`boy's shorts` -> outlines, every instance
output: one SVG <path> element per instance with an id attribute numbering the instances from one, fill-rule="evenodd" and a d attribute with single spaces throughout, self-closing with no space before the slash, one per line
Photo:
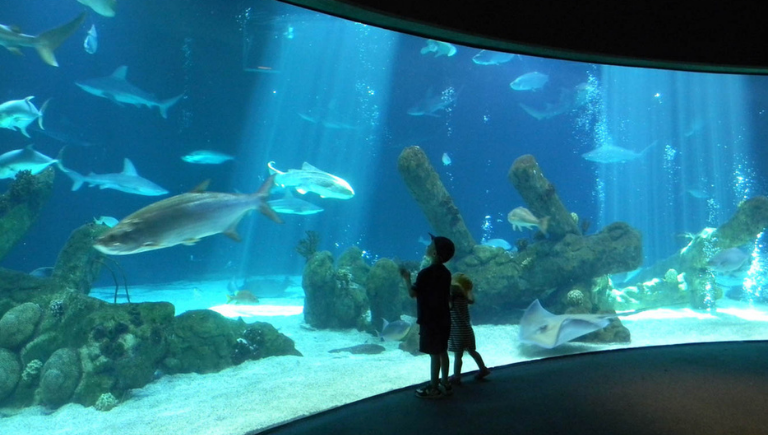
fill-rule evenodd
<path id="1" fill-rule="evenodd" d="M 450 326 L 447 328 L 421 326 L 420 329 L 419 350 L 420 352 L 432 355 L 447 352 L 448 348 L 448 342 L 450 335 Z"/>

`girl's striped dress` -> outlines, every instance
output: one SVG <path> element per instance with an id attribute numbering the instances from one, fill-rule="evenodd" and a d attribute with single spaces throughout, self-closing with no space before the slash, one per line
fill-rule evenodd
<path id="1" fill-rule="evenodd" d="M 475 350 L 476 348 L 474 332 L 471 325 L 467 298 L 461 294 L 456 295 L 452 295 L 452 307 L 450 312 L 451 318 L 451 326 L 449 342 L 449 351 L 455 352 L 465 350 Z"/>

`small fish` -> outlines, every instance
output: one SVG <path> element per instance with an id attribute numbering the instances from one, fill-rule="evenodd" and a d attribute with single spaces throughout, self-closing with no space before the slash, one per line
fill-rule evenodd
<path id="1" fill-rule="evenodd" d="M 719 252 L 710 259 L 707 263 L 708 267 L 714 271 L 720 273 L 730 273 L 735 271 L 742 267 L 742 266 L 750 256 L 739 248 L 729 248 Z"/>
<path id="2" fill-rule="evenodd" d="M 549 80 L 549 76 L 538 72 L 530 72 L 517 77 L 514 81 L 509 84 L 511 88 L 516 91 L 534 91 L 542 88 Z"/>
<path id="3" fill-rule="evenodd" d="M 30 275 L 39 278 L 47 278 L 52 276 L 53 271 L 54 267 L 41 267 L 33 270 L 28 274 Z"/>
<path id="4" fill-rule="evenodd" d="M 382 330 L 379 336 L 382 341 L 401 341 L 409 333 L 412 323 L 399 319 L 390 323 L 385 319 L 382 318 L 383 324 Z"/>
<path id="5" fill-rule="evenodd" d="M 513 248 L 511 244 L 505 240 L 503 239 L 495 238 L 497 239 L 491 239 L 483 241 L 481 244 L 485 246 L 489 246 L 501 248 L 505 250 L 505 251 L 509 251 Z"/>
<path id="6" fill-rule="evenodd" d="M 43 125 L 43 116 L 48 104 L 50 100 L 46 100 L 39 110 L 34 105 L 31 101 L 35 96 L 30 96 L 20 100 L 11 100 L 0 104 L 0 128 L 4 128 L 19 131 L 27 137 L 30 137 L 26 129 L 36 119 L 41 130 L 44 130 Z"/>
<path id="7" fill-rule="evenodd" d="M 33 174 L 37 174 L 43 171 L 49 166 L 58 162 L 58 160 L 49 157 L 34 150 L 31 144 L 24 148 L 6 152 L 0 156 L 0 179 L 14 178 L 18 172 L 25 170 L 29 171 Z"/>
<path id="8" fill-rule="evenodd" d="M 234 295 L 230 294 L 227 294 L 227 304 L 244 305 L 251 305 L 259 303 L 258 299 L 254 294 L 247 290 L 238 290 Z"/>
<path id="9" fill-rule="evenodd" d="M 98 48 L 98 37 L 95 25 L 92 25 L 88 32 L 83 44 L 84 50 L 89 54 L 95 54 Z"/>
<path id="10" fill-rule="evenodd" d="M 499 65 L 510 61 L 514 59 L 518 55 L 509 53 L 500 52 L 489 50 L 482 50 L 471 59 L 475 64 L 482 65 Z"/>
<path id="11" fill-rule="evenodd" d="M 431 39 L 427 39 L 427 45 L 420 50 L 422 55 L 429 53 L 435 53 L 435 57 L 438 57 L 444 55 L 448 57 L 455 55 L 457 51 L 456 47 L 449 43 L 438 41 Z"/>
<path id="12" fill-rule="evenodd" d="M 451 165 L 452 161 L 448 153 L 444 153 L 442 156 L 441 160 L 443 164 L 444 165 L 446 166 Z"/>
<path id="13" fill-rule="evenodd" d="M 98 218 L 94 217 L 94 222 L 99 225 L 105 225 L 111 228 L 118 224 L 118 219 L 108 216 L 101 216 Z"/>
<path id="14" fill-rule="evenodd" d="M 335 353 L 348 352 L 352 354 L 378 354 L 383 352 L 387 349 L 382 346 L 375 344 L 362 344 L 355 346 L 330 350 L 329 353 Z"/>
<path id="15" fill-rule="evenodd" d="M 540 219 L 535 217 L 526 207 L 517 207 L 508 214 L 507 218 L 514 230 L 521 230 L 524 228 L 530 228 L 537 227 L 547 236 L 547 229 L 549 222 L 549 217 L 545 217 Z"/>
<path id="16" fill-rule="evenodd" d="M 180 158 L 188 163 L 203 164 L 219 164 L 235 158 L 233 156 L 216 151 L 206 150 L 196 150 Z"/>

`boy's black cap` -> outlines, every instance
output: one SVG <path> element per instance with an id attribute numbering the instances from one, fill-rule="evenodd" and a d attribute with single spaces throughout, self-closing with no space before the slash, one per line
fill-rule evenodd
<path id="1" fill-rule="evenodd" d="M 439 236 L 435 236 L 430 233 L 429 234 L 434 244 L 436 253 L 440 260 L 444 263 L 450 260 L 453 256 L 455 252 L 455 246 L 453 242 L 449 239 L 445 237 Z"/>

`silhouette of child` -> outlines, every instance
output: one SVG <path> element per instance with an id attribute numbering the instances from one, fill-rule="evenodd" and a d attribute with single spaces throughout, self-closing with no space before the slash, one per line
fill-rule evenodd
<path id="1" fill-rule="evenodd" d="M 443 237 L 436 237 L 430 234 L 432 241 L 426 251 L 426 257 L 431 261 L 430 265 L 419 272 L 415 283 L 411 284 L 410 272 L 404 268 L 399 270 L 409 290 L 409 295 L 417 300 L 417 322 L 420 326 L 419 350 L 430 355 L 430 382 L 424 387 L 416 390 L 416 396 L 424 398 L 439 398 L 452 394 L 452 388 L 448 379 L 449 366 L 448 351 L 448 342 L 451 326 L 449 300 L 450 296 L 451 274 L 444 264 L 454 256 L 455 246 L 450 239 Z M 439 376 L 442 371 L 442 383 L 439 382 Z"/>
<path id="2" fill-rule="evenodd" d="M 462 357 L 465 350 L 471 355 L 480 370 L 474 377 L 479 380 L 484 378 L 490 374 L 490 370 L 485 365 L 481 356 L 476 350 L 475 334 L 471 325 L 468 305 L 474 304 L 473 284 L 467 275 L 460 273 L 453 277 L 451 285 L 451 306 L 450 311 L 451 325 L 448 349 L 454 353 L 454 374 L 450 379 L 453 384 L 461 384 Z"/>

